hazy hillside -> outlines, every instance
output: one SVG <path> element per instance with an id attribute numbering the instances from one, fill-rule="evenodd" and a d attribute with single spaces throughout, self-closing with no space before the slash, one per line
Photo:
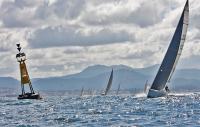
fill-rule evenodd
<path id="1" fill-rule="evenodd" d="M 85 89 L 103 89 L 106 87 L 111 70 L 114 69 L 113 82 L 112 89 L 117 89 L 119 83 L 120 85 L 121 83 L 121 88 L 124 89 L 128 89 L 132 88 L 143 89 L 146 81 L 147 79 L 149 82 L 149 84 L 151 84 L 157 72 L 159 65 L 156 65 L 145 68 L 132 68 L 127 66 L 121 65 L 108 66 L 100 65 L 96 65 L 94 66 L 90 66 L 85 69 L 79 73 L 75 74 L 58 77 L 41 78 L 33 79 L 32 78 L 33 85 L 35 89 L 44 90 L 68 90 L 79 89 L 79 90 L 83 87 L 85 87 Z M 200 89 L 200 70 L 196 69 L 182 69 L 180 70 L 176 70 L 171 82 L 170 82 L 169 86 L 174 89 Z M 13 88 L 19 87 L 19 81 L 13 78 L 9 77 L 1 77 L 0 80 L 0 87 L 4 87 Z"/>
<path id="2" fill-rule="evenodd" d="M 0 77 L 0 87 L 3 88 L 1 87 L 8 88 L 17 88 L 19 84 L 19 81 L 11 77 Z"/>
<path id="3" fill-rule="evenodd" d="M 92 66 L 87 68 L 81 72 L 79 73 L 67 76 L 57 77 L 40 79 L 34 80 L 34 84 L 39 88 L 37 89 L 48 89 L 53 90 L 66 89 L 64 90 L 71 89 L 79 89 L 84 86 L 85 88 L 102 89 L 107 85 L 108 79 L 112 68 L 114 69 L 114 73 L 113 84 L 112 88 L 116 88 L 117 87 L 119 83 L 125 88 L 129 88 L 130 87 L 135 88 L 133 87 L 143 88 L 143 83 L 144 85 L 145 80 L 143 81 L 144 77 L 146 80 L 147 78 L 148 77 L 135 71 L 131 68 L 126 66 L 121 65 L 117 66 L 108 67 L 106 66 L 99 65 L 95 66 Z M 143 82 L 141 86 L 140 82 Z"/>
<path id="4" fill-rule="evenodd" d="M 127 66 L 121 65 L 108 66 L 100 65 L 94 65 L 96 66 L 91 66 L 85 69 L 81 72 L 76 74 L 59 77 L 56 77 L 40 79 L 34 80 L 34 84 L 38 89 L 51 90 L 61 90 L 78 89 L 82 89 L 80 88 L 84 87 L 87 89 L 91 88 L 96 89 L 104 89 L 107 84 L 110 73 L 112 68 L 114 69 L 114 75 L 112 89 L 117 89 L 118 84 L 121 84 L 121 88 L 126 89 L 132 88 L 143 89 L 145 84 L 146 80 L 148 80 L 150 84 L 153 80 L 158 69 L 159 65 L 155 65 L 150 67 L 144 68 L 132 68 Z M 200 88 L 200 82 L 199 78 L 200 74 L 200 70 L 190 69 L 182 69 L 176 71 L 172 80 L 169 86 L 174 89 L 195 89 Z"/>

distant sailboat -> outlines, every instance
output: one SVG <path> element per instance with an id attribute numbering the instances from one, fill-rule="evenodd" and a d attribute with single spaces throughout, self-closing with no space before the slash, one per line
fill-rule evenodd
<path id="1" fill-rule="evenodd" d="M 107 95 L 107 94 L 111 87 L 113 78 L 113 69 L 112 69 L 108 83 L 106 89 L 101 95 Z"/>
<path id="2" fill-rule="evenodd" d="M 144 87 L 144 93 L 147 93 L 148 87 L 148 80 L 147 80 Z"/>
<path id="3" fill-rule="evenodd" d="M 84 87 L 82 87 L 80 95 L 82 98 L 84 91 Z"/>
<path id="4" fill-rule="evenodd" d="M 166 53 L 161 65 L 149 91 L 147 96 L 148 98 L 152 98 L 166 96 L 168 92 L 166 91 L 169 91 L 168 86 L 166 86 L 166 83 L 169 82 L 175 69 L 182 51 L 186 37 L 187 30 L 189 21 L 189 1 L 187 0 L 185 6 L 178 24 L 174 34 L 171 42 Z"/>
<path id="5" fill-rule="evenodd" d="M 120 85 L 119 83 L 118 88 L 116 94 L 117 96 L 119 93 L 120 89 Z"/>
<path id="6" fill-rule="evenodd" d="M 88 95 L 92 95 L 92 88 L 89 88 L 87 91 Z"/>

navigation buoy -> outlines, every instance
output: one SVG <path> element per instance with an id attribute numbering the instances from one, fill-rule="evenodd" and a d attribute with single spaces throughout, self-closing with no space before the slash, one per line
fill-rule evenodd
<path id="1" fill-rule="evenodd" d="M 26 62 L 26 54 L 23 52 L 21 52 L 21 48 L 20 44 L 16 44 L 17 46 L 17 48 L 19 52 L 20 53 L 16 54 L 16 58 L 19 63 L 20 72 L 21 76 L 21 86 L 22 94 L 18 96 L 18 99 L 41 99 L 41 97 L 39 93 L 35 93 L 33 87 L 31 83 L 31 80 L 30 80 L 26 65 L 25 60 Z M 25 92 L 25 85 L 28 85 L 30 89 L 30 92 Z"/>

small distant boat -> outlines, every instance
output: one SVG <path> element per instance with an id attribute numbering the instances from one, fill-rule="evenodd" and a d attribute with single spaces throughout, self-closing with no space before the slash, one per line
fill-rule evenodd
<path id="1" fill-rule="evenodd" d="M 119 93 L 120 89 L 120 85 L 119 83 L 118 88 L 116 94 L 117 96 Z"/>
<path id="2" fill-rule="evenodd" d="M 41 99 L 41 97 L 39 93 L 35 93 L 32 86 L 29 76 L 26 66 L 25 61 L 26 61 L 26 57 L 25 53 L 21 52 L 21 49 L 20 44 L 17 44 L 17 48 L 19 52 L 16 56 L 17 60 L 19 63 L 21 78 L 21 84 L 22 94 L 18 96 L 18 99 Z M 29 92 L 25 92 L 25 88 L 23 87 L 26 85 L 28 85 L 30 89 L 30 94 Z"/>
<path id="3" fill-rule="evenodd" d="M 101 95 L 107 95 L 107 94 L 111 87 L 113 78 L 113 69 L 112 69 L 108 83 L 106 89 Z"/>
<path id="4" fill-rule="evenodd" d="M 148 80 L 147 80 L 144 87 L 144 93 L 147 93 L 148 87 Z"/>
<path id="5" fill-rule="evenodd" d="M 80 95 L 82 97 L 84 93 L 84 87 L 82 87 Z"/>
<path id="6" fill-rule="evenodd" d="M 88 92 L 89 93 L 87 94 L 92 96 L 93 94 L 93 89 L 91 87 Z"/>
<path id="7" fill-rule="evenodd" d="M 187 0 L 185 5 L 180 19 L 174 34 L 171 42 L 166 53 L 161 65 L 159 69 L 151 87 L 149 90 L 147 97 L 150 98 L 162 97 L 167 95 L 169 91 L 169 89 L 167 85 L 166 85 L 170 80 L 174 72 L 180 56 L 183 48 L 186 37 L 187 30 L 189 21 L 189 1 Z"/>

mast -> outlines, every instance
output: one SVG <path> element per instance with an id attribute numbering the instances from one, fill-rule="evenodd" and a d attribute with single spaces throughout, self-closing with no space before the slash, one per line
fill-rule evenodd
<path id="1" fill-rule="evenodd" d="M 28 84 L 30 88 L 30 92 L 33 94 L 35 93 L 31 84 L 31 83 L 27 69 L 25 61 L 26 61 L 26 56 L 24 52 L 21 52 L 21 49 L 20 44 L 17 44 L 17 48 L 19 52 L 20 53 L 16 54 L 17 61 L 19 62 L 20 73 L 21 77 L 21 83 L 22 95 L 26 94 L 25 93 L 24 85 Z"/>
<path id="2" fill-rule="evenodd" d="M 179 59 L 183 48 L 186 37 L 187 30 L 189 21 L 189 7 L 188 0 L 187 0 L 182 13 L 181 17 L 179 21 L 176 29 L 170 44 L 164 58 L 160 67 L 155 78 L 151 87 L 151 89 L 158 90 L 163 90 L 165 87 L 167 82 L 169 82 L 174 72 Z"/>

